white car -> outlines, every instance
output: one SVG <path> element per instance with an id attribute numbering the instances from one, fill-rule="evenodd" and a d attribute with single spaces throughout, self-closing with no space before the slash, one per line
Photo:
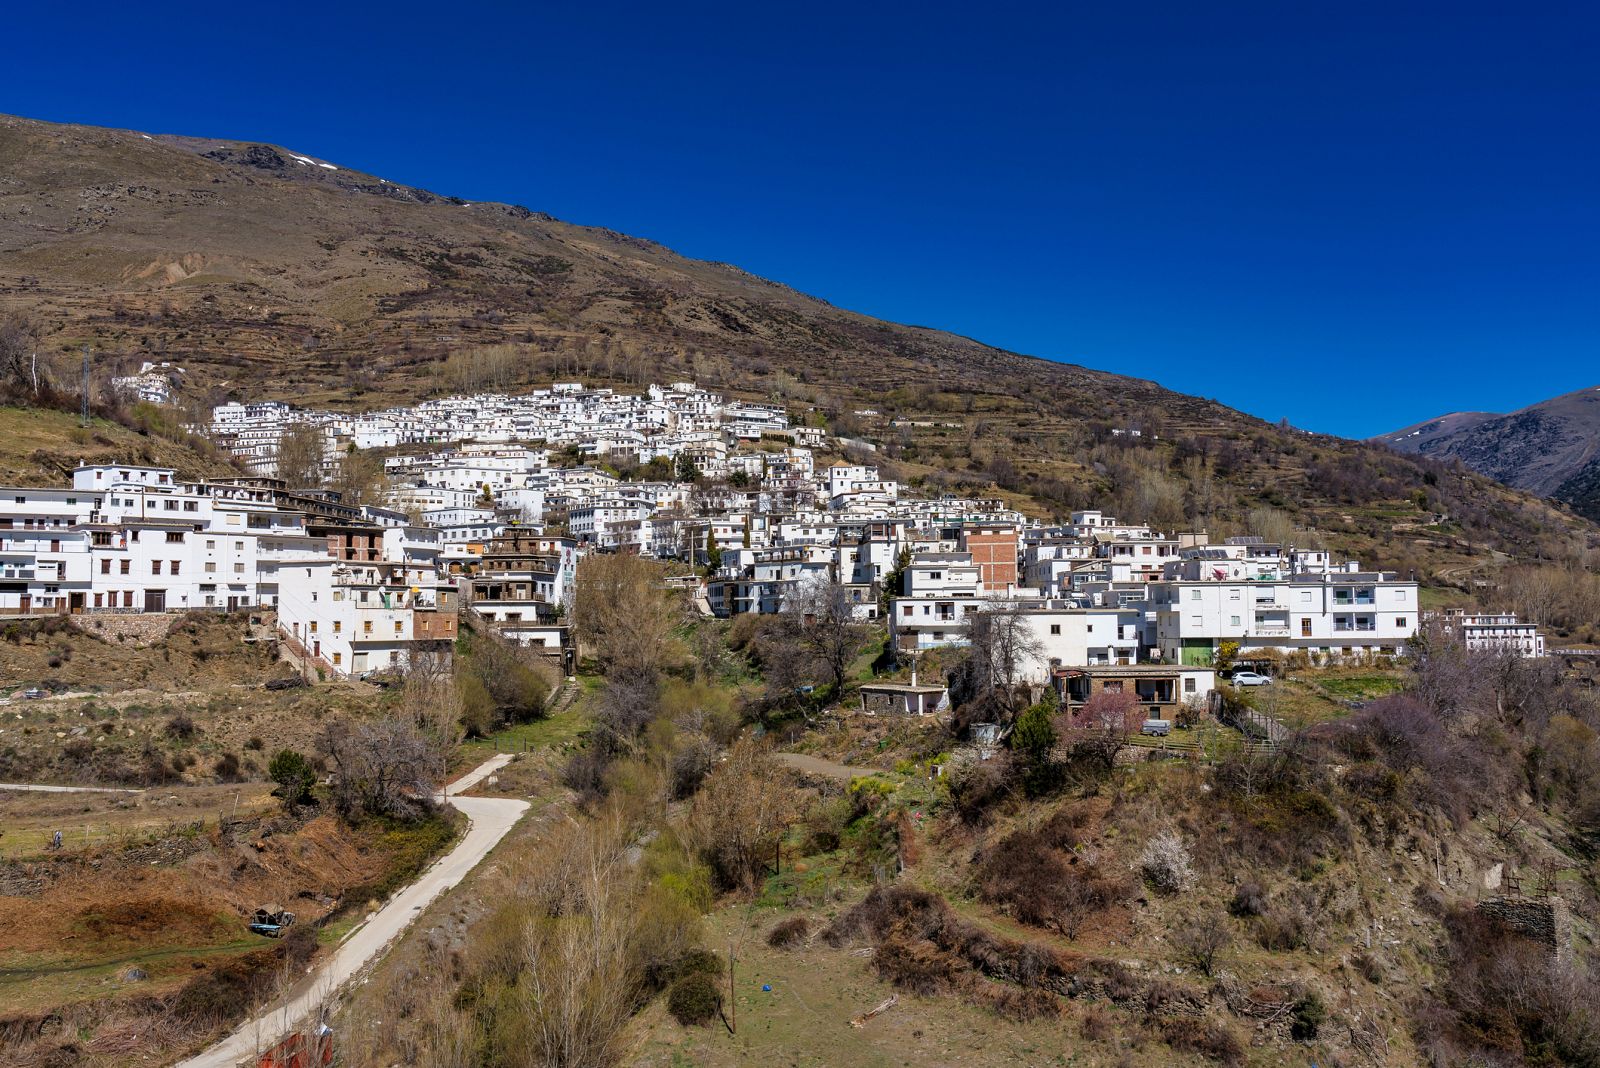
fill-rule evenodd
<path id="1" fill-rule="evenodd" d="M 1272 678 L 1253 671 L 1238 671 L 1232 677 L 1232 681 L 1235 686 L 1246 687 L 1267 685 L 1272 683 Z"/>

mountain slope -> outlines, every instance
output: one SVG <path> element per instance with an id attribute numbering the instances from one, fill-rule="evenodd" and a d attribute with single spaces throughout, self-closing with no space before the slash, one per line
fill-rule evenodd
<path id="1" fill-rule="evenodd" d="M 1600 520 L 1600 388 L 1588 388 L 1554 398 L 1505 415 L 1468 413 L 1446 416 L 1377 438 L 1397 450 L 1457 461 L 1517 488 L 1567 501 L 1582 513 Z"/>
<path id="2" fill-rule="evenodd" d="M 0 311 L 30 316 L 50 351 L 63 356 L 92 344 L 101 375 L 154 358 L 187 368 L 181 403 L 195 413 L 225 397 L 286 399 L 303 404 L 369 408 L 449 391 L 526 388 L 565 377 L 632 386 L 687 377 L 738 396 L 776 398 L 850 438 L 872 442 L 893 474 L 929 492 L 995 493 L 1042 517 L 1093 505 L 1171 528 L 1205 526 L 1214 533 L 1319 530 L 1318 539 L 1387 566 L 1456 574 L 1487 549 L 1558 555 L 1593 532 L 1555 509 L 1444 464 L 1266 423 L 1212 401 L 1176 393 L 1151 382 L 1012 353 L 934 329 L 888 323 L 842 309 L 728 265 L 688 259 L 650 241 L 563 222 L 520 206 L 466 202 L 360 173 L 297 150 L 261 144 L 60 125 L 0 117 Z"/>

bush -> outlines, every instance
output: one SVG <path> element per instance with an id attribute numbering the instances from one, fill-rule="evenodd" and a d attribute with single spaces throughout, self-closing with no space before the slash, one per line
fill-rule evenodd
<path id="1" fill-rule="evenodd" d="M 1246 880 L 1237 887 L 1228 907 L 1230 914 L 1242 918 L 1262 915 L 1266 911 L 1268 897 L 1266 889 L 1257 880 Z"/>
<path id="2" fill-rule="evenodd" d="M 974 761 L 952 767 L 943 780 L 953 808 L 963 822 L 973 825 L 985 822 L 990 811 L 1010 797 L 1013 787 L 1013 764 L 1008 754 L 1000 753 L 986 761 Z"/>
<path id="3" fill-rule="evenodd" d="M 166 734 L 171 737 L 186 740 L 193 737 L 198 731 L 196 724 L 187 714 L 180 713 L 169 720 L 166 726 Z"/>
<path id="4" fill-rule="evenodd" d="M 792 948 L 803 943 L 809 932 L 809 924 L 805 917 L 793 917 L 776 924 L 768 934 L 767 944 L 775 948 Z"/>
<path id="5" fill-rule="evenodd" d="M 1174 832 L 1166 831 L 1158 834 L 1148 841 L 1139 859 L 1139 869 L 1145 879 L 1160 893 L 1175 894 L 1188 888 L 1194 880 L 1194 875 L 1190 853 L 1182 838 Z"/>
<path id="6" fill-rule="evenodd" d="M 264 740 L 258 736 L 252 736 L 244 745 L 244 749 L 252 751 L 260 751 L 264 749 Z"/>
<path id="7" fill-rule="evenodd" d="M 1181 1017 L 1162 1021 L 1159 1026 L 1163 1040 L 1175 1050 L 1194 1053 L 1225 1064 L 1236 1064 L 1243 1060 L 1244 1047 L 1239 1038 L 1227 1027 L 1191 1017 Z"/>
<path id="8" fill-rule="evenodd" d="M 1005 907 L 1020 922 L 1033 926 L 1058 929 L 1069 938 L 1076 936 L 1083 923 L 1092 915 L 1126 901 L 1132 889 L 1125 875 L 1104 870 L 1092 857 L 1076 852 L 1088 812 L 1084 807 L 1071 805 L 1060 808 L 1041 826 L 1011 834 L 982 856 L 977 869 L 979 896 Z"/>
<path id="9" fill-rule="evenodd" d="M 316 780 L 315 771 L 305 756 L 291 749 L 282 749 L 274 756 L 268 766 L 268 776 L 277 786 L 274 793 L 282 799 L 286 807 L 292 810 L 310 800 L 312 788 Z"/>
<path id="10" fill-rule="evenodd" d="M 1326 1008 L 1319 995 L 1313 990 L 1302 995 L 1293 1006 L 1291 1017 L 1291 1036 L 1298 1041 L 1308 1041 L 1317 1037 L 1321 1025 L 1326 1019 Z"/>
<path id="11" fill-rule="evenodd" d="M 214 766 L 214 772 L 218 779 L 224 782 L 236 782 L 240 777 L 241 770 L 239 757 L 231 752 L 227 752 L 218 758 Z"/>
<path id="12" fill-rule="evenodd" d="M 668 991 L 668 1010 L 679 1024 L 686 1026 L 707 1024 L 717 1017 L 721 1007 L 721 993 L 719 984 L 704 972 L 695 972 L 677 980 Z"/>

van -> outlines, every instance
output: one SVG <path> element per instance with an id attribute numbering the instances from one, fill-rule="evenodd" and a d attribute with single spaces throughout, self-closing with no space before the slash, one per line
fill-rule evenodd
<path id="1" fill-rule="evenodd" d="M 1145 719 L 1141 728 L 1141 734 L 1146 736 L 1163 737 L 1169 735 L 1171 731 L 1171 722 L 1163 719 Z"/>

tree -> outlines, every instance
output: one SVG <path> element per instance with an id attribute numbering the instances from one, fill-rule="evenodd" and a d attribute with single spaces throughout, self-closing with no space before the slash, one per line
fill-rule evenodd
<path id="1" fill-rule="evenodd" d="M 845 587 L 836 582 L 813 581 L 801 584 L 785 601 L 783 608 L 791 632 L 799 647 L 814 657 L 825 673 L 835 700 L 843 694 L 850 667 L 865 644 L 866 628 L 855 619 L 854 610 Z"/>
<path id="2" fill-rule="evenodd" d="M 1011 749 L 1030 764 L 1038 765 L 1047 762 L 1058 740 L 1052 721 L 1052 709 L 1049 704 L 1039 703 L 1029 707 L 1018 716 L 1009 739 Z"/>
<path id="3" fill-rule="evenodd" d="M 980 703 L 992 707 L 996 715 L 1007 715 L 1012 709 L 1015 689 L 1042 658 L 1044 646 L 1016 605 L 996 600 L 970 616 L 968 653 L 951 682 L 951 700 L 959 704 Z"/>
<path id="4" fill-rule="evenodd" d="M 352 822 L 367 816 L 412 819 L 431 813 L 436 782 L 444 773 L 444 760 L 430 742 L 412 723 L 394 718 L 356 723 L 342 719 L 329 723 L 318 742 L 322 752 L 334 763 L 334 802 L 341 815 Z"/>
<path id="5" fill-rule="evenodd" d="M 390 499 L 389 486 L 382 459 L 374 450 L 359 450 L 352 444 L 340 461 L 331 487 L 340 493 L 341 503 L 357 507 L 367 505 L 382 506 Z"/>
<path id="6" fill-rule="evenodd" d="M 682 452 L 677 455 L 674 468 L 677 481 L 689 483 L 698 481 L 700 477 L 700 471 L 693 456 L 686 452 Z"/>
<path id="7" fill-rule="evenodd" d="M 18 394 L 36 395 L 34 368 L 39 341 L 37 328 L 32 321 L 20 313 L 13 312 L 0 319 L 0 374 L 11 391 Z"/>
<path id="8" fill-rule="evenodd" d="M 765 743 L 746 737 L 735 743 L 724 762 L 711 772 L 691 805 L 689 828 L 692 841 L 726 888 L 754 888 L 774 858 L 779 839 L 796 815 L 797 793 L 786 769 L 775 760 Z"/>
<path id="9" fill-rule="evenodd" d="M 708 521 L 705 542 L 705 553 L 708 571 L 714 572 L 721 568 L 722 553 L 716 541 L 714 526 Z"/>
<path id="10" fill-rule="evenodd" d="M 320 487 L 323 483 L 322 470 L 324 447 L 324 435 L 320 429 L 308 423 L 296 422 L 287 427 L 280 436 L 276 456 L 277 477 L 284 480 L 291 489 Z"/>
<path id="11" fill-rule="evenodd" d="M 629 555 L 589 554 L 580 561 L 576 576 L 573 626 L 582 645 L 607 673 L 621 666 L 653 677 L 677 657 L 678 644 L 673 634 L 680 611 L 672 593 L 665 585 L 666 572 L 660 565 Z"/>
<path id="12" fill-rule="evenodd" d="M 1177 928 L 1173 935 L 1173 943 L 1180 962 L 1194 968 L 1207 978 L 1212 977 L 1221 954 L 1232 944 L 1232 936 L 1224 921 L 1216 913 L 1206 912 L 1191 917 Z"/>
<path id="13" fill-rule="evenodd" d="M 279 751 L 271 760 L 268 767 L 268 776 L 278 786 L 274 793 L 282 799 L 286 808 L 291 811 L 310 801 L 312 788 L 317 780 L 315 771 L 305 756 L 294 750 L 285 748 Z"/>
<path id="14" fill-rule="evenodd" d="M 1110 692 L 1102 690 L 1091 695 L 1085 703 L 1069 715 L 1068 720 L 1075 732 L 1073 751 L 1108 770 L 1114 765 L 1116 755 L 1139 729 L 1142 722 L 1142 708 L 1135 694 L 1120 692 Z"/>
<path id="15" fill-rule="evenodd" d="M 893 567 L 883 578 L 879 595 L 880 616 L 887 618 L 890 610 L 890 599 L 902 595 L 905 574 L 910 566 L 912 554 L 909 547 L 902 547 L 896 557 Z"/>

